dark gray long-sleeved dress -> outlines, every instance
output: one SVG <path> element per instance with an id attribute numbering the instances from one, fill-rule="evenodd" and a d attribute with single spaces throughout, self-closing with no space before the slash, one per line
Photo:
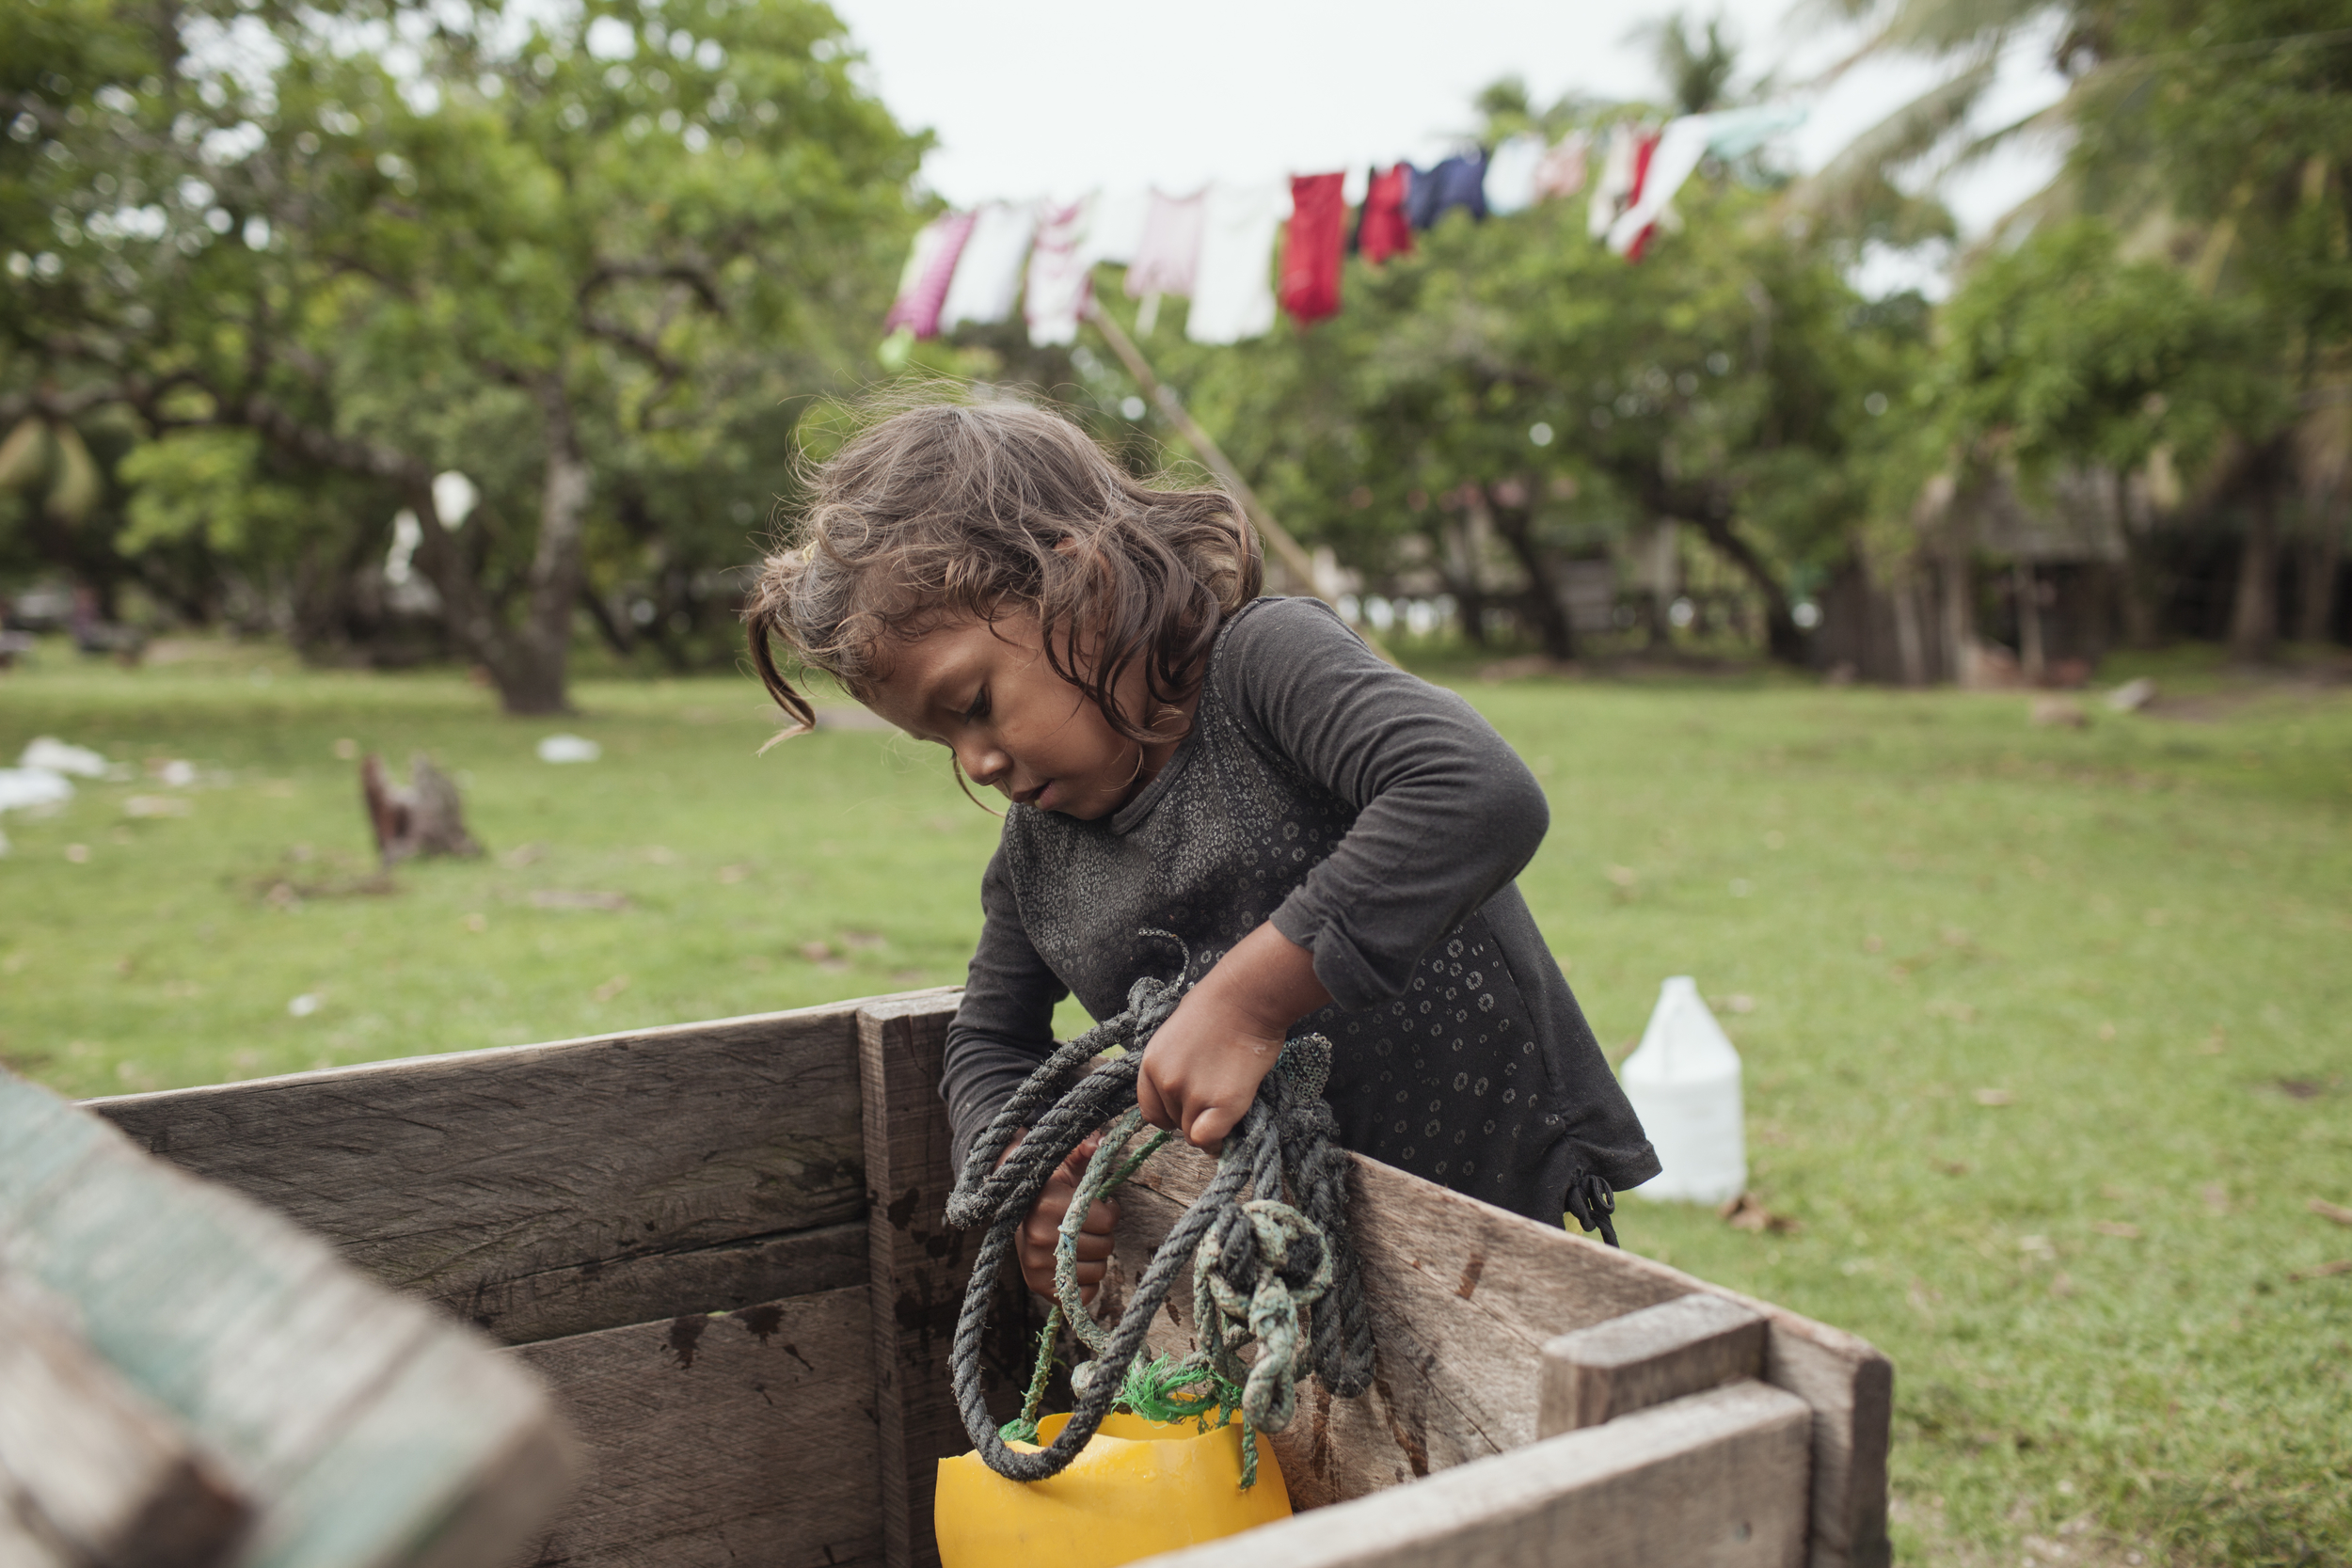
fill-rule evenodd
<path id="1" fill-rule="evenodd" d="M 1192 731 L 1144 793 L 1111 816 L 1089 822 L 1014 804 L 982 885 L 985 927 L 946 1045 L 945 1083 L 958 1157 L 1050 1048 L 1053 1007 L 1072 991 L 1099 1019 L 1122 1011 L 1134 978 L 1175 973 L 1177 947 L 1142 930 L 1170 931 L 1190 948 L 1185 978 L 1197 978 L 1264 920 L 1312 953 L 1316 974 L 1336 1000 L 1291 1030 L 1327 1034 L 1336 1050 L 1327 1095 L 1349 1148 L 1529 1216 L 1559 1224 L 1569 1189 L 1592 1175 L 1619 1190 L 1652 1177 L 1660 1165 L 1514 882 L 1549 825 L 1542 789 L 1505 741 L 1460 698 L 1383 663 L 1319 601 L 1261 598 L 1228 620 L 1216 643 Z"/>

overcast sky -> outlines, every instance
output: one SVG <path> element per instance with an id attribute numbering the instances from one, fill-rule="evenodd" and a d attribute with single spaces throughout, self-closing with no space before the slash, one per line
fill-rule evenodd
<path id="1" fill-rule="evenodd" d="M 1852 46 L 1854 31 L 1788 23 L 1788 0 L 1465 0 L 1441 8 L 1392 0 L 1190 0 L 1183 6 L 1111 5 L 1099 0 L 832 0 L 869 60 L 880 93 L 904 124 L 932 129 L 941 144 L 924 167 L 927 183 L 958 205 L 996 198 L 1071 197 L 1100 185 L 1151 183 L 1184 192 L 1210 179 L 1259 179 L 1437 154 L 1475 123 L 1469 102 L 1481 87 L 1507 73 L 1523 76 L 1539 104 L 1573 89 L 1611 97 L 1664 96 L 1647 42 L 1630 36 L 1639 24 L 1679 9 L 1722 16 L 1740 44 L 1744 74 L 1800 84 Z M 1813 112 L 1788 150 L 1800 168 L 1817 167 L 1856 134 L 1940 77 L 1933 65 L 1890 60 L 1855 69 L 1826 92 L 1804 94 Z M 2045 146 L 2009 152 L 1945 185 L 1964 230 L 1976 233 L 2042 182 L 2055 166 L 2058 150 Z M 2056 99 L 2061 87 L 2041 39 L 2012 48 L 1982 124 L 2011 119 Z M 1886 257 L 1861 281 L 1876 290 L 1923 279 L 1917 265 Z"/>

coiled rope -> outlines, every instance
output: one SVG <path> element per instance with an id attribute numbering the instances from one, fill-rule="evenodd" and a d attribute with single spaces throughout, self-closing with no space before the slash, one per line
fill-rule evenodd
<path id="1" fill-rule="evenodd" d="M 1068 1467 L 1127 1386 L 1148 1330 L 1185 1260 L 1194 1263 L 1197 1351 L 1181 1364 L 1183 1376 L 1155 1361 L 1145 1381 L 1161 1389 L 1199 1382 L 1213 1391 L 1184 1408 L 1232 1412 L 1226 1387 L 1240 1386 L 1247 1481 L 1254 1477 L 1254 1431 L 1281 1432 L 1295 1416 L 1296 1376 L 1310 1370 L 1338 1396 L 1354 1398 L 1369 1387 L 1375 1364 L 1369 1308 L 1346 1235 L 1347 1157 L 1337 1142 L 1337 1123 L 1322 1096 L 1332 1048 L 1320 1035 L 1293 1040 L 1224 1144 L 1214 1179 L 1164 1239 L 1115 1328 L 1104 1329 L 1079 1303 L 1073 1247 L 1089 1205 L 1128 1178 L 1170 1134 L 1162 1132 L 1133 1156 L 1126 1149 L 1142 1125 L 1135 1091 L 1144 1049 L 1182 998 L 1183 984 L 1145 978 L 1132 986 L 1126 1011 L 1055 1049 L 975 1142 L 947 1206 L 947 1221 L 961 1229 L 986 1225 L 951 1350 L 955 1393 L 973 1445 L 994 1472 L 1022 1482 L 1048 1479 Z M 1026 1451 L 1011 1449 L 985 1404 L 979 1354 L 996 1279 L 1012 1253 L 1016 1233 L 1056 1171 L 1090 1132 L 1109 1124 L 1065 1219 L 1057 1261 L 1057 1307 L 1095 1357 L 1073 1370 L 1073 1415 L 1050 1446 Z M 1042 1350 L 1027 1415 L 1033 1418 L 1047 1360 Z M 1087 1065 L 1113 1046 L 1126 1053 L 1090 1073 Z M 1239 1353 L 1254 1338 L 1260 1354 L 1246 1363 Z M 1298 1310 L 1314 1303 L 1303 1332 Z M 1283 1201 L 1285 1180 L 1297 1205 Z"/>

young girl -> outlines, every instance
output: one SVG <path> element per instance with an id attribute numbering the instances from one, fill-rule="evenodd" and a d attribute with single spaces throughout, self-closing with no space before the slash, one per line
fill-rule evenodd
<path id="1" fill-rule="evenodd" d="M 1098 1019 L 1122 1011 L 1133 980 L 1184 968 L 1190 990 L 1144 1052 L 1137 1096 L 1147 1118 L 1212 1149 L 1246 1111 L 1287 1037 L 1320 1032 L 1336 1047 L 1327 1097 L 1349 1148 L 1544 1222 L 1606 1226 L 1613 1195 L 1661 1168 L 1515 883 L 1549 822 L 1546 796 L 1509 746 L 1460 698 L 1385 664 L 1320 601 L 1262 597 L 1255 535 L 1221 491 L 1150 489 L 1122 471 L 1066 419 L 1023 404 L 924 405 L 875 423 L 813 472 L 813 499 L 782 550 L 767 559 L 747 610 L 753 659 L 770 692 L 804 729 L 815 715 L 773 660 L 774 638 L 908 735 L 947 746 L 961 776 L 1008 798 L 1001 840 L 979 889 L 985 925 L 945 1051 L 956 1159 L 1051 1048 L 1054 1006 L 1073 991 Z M 1021 1237 L 1022 1264 L 1034 1289 L 1050 1290 L 1054 1236 L 1087 1153 L 1083 1148 L 1041 1201 Z M 1081 1283 L 1100 1280 L 1116 1214 L 1100 1205 L 1081 1243 Z"/>

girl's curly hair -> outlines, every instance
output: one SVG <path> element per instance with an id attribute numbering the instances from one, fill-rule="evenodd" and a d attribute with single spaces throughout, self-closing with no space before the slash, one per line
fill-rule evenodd
<path id="1" fill-rule="evenodd" d="M 862 701 L 890 672 L 890 643 L 909 641 L 951 619 L 1034 615 L 1051 668 L 1091 698 L 1116 732 L 1143 745 L 1166 738 L 1148 721 L 1196 686 L 1220 623 L 1259 593 L 1263 570 L 1257 541 L 1237 502 L 1219 489 L 1153 489 L 1131 477 L 1066 417 L 1018 402 L 935 402 L 906 408 L 870 425 L 804 475 L 810 499 L 763 562 L 744 611 L 754 669 L 799 734 L 815 726 L 813 706 L 779 668 L 772 642 L 781 640 L 805 666 L 828 673 Z M 1127 714 L 1115 692 L 1123 676 L 1138 665 L 1145 674 L 1146 712 Z"/>

